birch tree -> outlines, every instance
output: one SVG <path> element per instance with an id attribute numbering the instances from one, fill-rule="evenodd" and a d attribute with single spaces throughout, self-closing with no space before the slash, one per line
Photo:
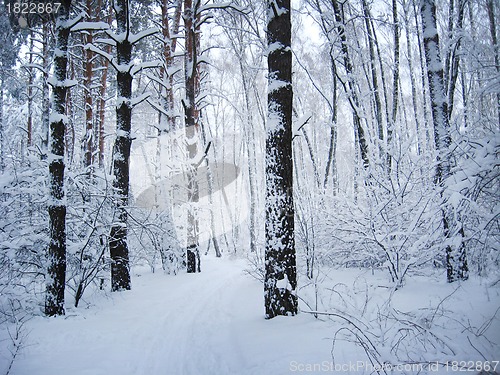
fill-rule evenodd
<path id="1" fill-rule="evenodd" d="M 199 35 L 199 29 L 197 23 L 199 20 L 199 15 L 198 11 L 201 4 L 198 0 L 184 0 L 184 7 L 185 37 L 185 88 L 186 94 L 183 103 L 185 114 L 185 131 L 187 146 L 188 165 L 187 167 L 188 197 L 189 207 L 187 215 L 187 247 L 186 251 L 187 273 L 200 272 L 200 262 L 198 236 L 198 219 L 195 212 L 194 206 L 199 200 L 196 158 L 198 154 L 199 130 L 199 112 L 196 101 L 199 88 L 198 59 Z"/>
<path id="2" fill-rule="evenodd" d="M 428 75 L 432 116 L 434 128 L 435 145 L 437 153 L 437 166 L 435 174 L 435 182 L 441 192 L 443 198 L 446 180 L 451 176 L 452 158 L 450 149 L 451 141 L 448 106 L 444 82 L 444 72 L 440 54 L 439 39 L 436 23 L 436 6 L 434 0 L 423 0 L 421 6 L 421 12 L 424 41 L 424 46 Z M 459 280 L 466 280 L 468 276 L 468 269 L 463 228 L 457 220 L 451 206 L 445 201 L 442 208 L 442 221 L 446 246 L 446 257 L 447 279 L 449 283 Z"/>
<path id="3" fill-rule="evenodd" d="M 345 30 L 346 23 L 344 17 L 343 10 L 340 3 L 336 0 L 332 0 L 332 5 L 336 24 L 336 28 L 341 42 L 341 53 L 347 77 L 346 78 L 346 82 L 342 81 L 345 90 L 348 95 L 353 114 L 353 119 L 354 129 L 359 145 L 359 151 L 365 170 L 368 170 L 370 165 L 368 149 L 368 143 L 362 123 L 361 116 L 359 112 L 360 103 L 353 75 L 354 73 L 354 68 L 352 60 L 350 56 L 348 42 Z"/>
<path id="4" fill-rule="evenodd" d="M 293 99 L 292 80 L 291 21 L 290 0 L 283 0 L 273 1 L 269 0 L 267 4 L 268 72 L 268 111 L 266 129 L 266 217 L 265 233 L 266 239 L 264 287 L 266 318 L 270 319 L 278 315 L 297 315 L 298 304 L 296 292 L 297 288 L 296 271 L 296 259 L 294 233 L 293 174 L 292 149 L 292 103 Z"/>

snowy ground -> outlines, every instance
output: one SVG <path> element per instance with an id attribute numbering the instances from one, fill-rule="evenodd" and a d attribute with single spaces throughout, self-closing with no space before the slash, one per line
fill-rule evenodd
<path id="1" fill-rule="evenodd" d="M 87 308 L 67 309 L 66 317 L 54 318 L 35 317 L 27 323 L 25 346 L 18 355 L 11 370 L 10 375 L 195 375 L 222 375 L 226 374 L 259 375 L 275 375 L 297 373 L 340 373 L 339 369 L 346 373 L 371 373 L 360 364 L 367 359 L 351 342 L 338 341 L 335 352 L 335 365 L 332 361 L 332 338 L 344 323 L 327 319 L 317 320 L 311 314 L 302 313 L 295 317 L 281 317 L 266 321 L 263 317 L 263 296 L 262 285 L 243 271 L 249 266 L 245 261 L 203 257 L 202 262 L 202 273 L 167 276 L 161 273 L 134 272 L 132 291 L 97 297 Z M 492 315 L 500 305 L 499 289 L 489 288 L 487 294 L 483 285 L 473 280 L 462 286 L 442 304 L 460 301 L 457 309 L 468 314 L 472 326 Z M 432 287 L 427 280 L 412 280 L 392 298 L 399 309 L 410 306 L 417 309 L 431 305 L 454 291 L 447 283 L 435 283 Z M 500 323 L 495 318 L 485 330 L 493 344 L 488 361 L 499 360 L 496 344 L 500 343 Z M 332 281 L 339 292 L 339 285 L 358 285 L 361 271 L 356 270 L 356 277 L 352 271 L 336 272 L 337 277 L 344 279 L 342 284 Z M 455 336 L 462 338 L 455 342 L 458 356 L 468 333 L 466 328 L 443 334 L 453 341 Z M 8 340 L 0 342 L 0 374 L 4 374 L 8 365 Z M 351 308 L 359 308 L 359 316 L 366 315 L 366 295 L 343 302 L 353 301 Z M 365 270 L 362 277 L 372 281 L 363 284 L 367 290 L 380 281 Z M 481 359 L 479 354 L 471 352 L 469 357 L 456 359 L 471 360 Z M 436 373 L 455 373 L 441 366 Z M 6 337 L 6 327 L 2 327 L 2 337 Z M 350 274 L 351 280 L 345 280 Z"/>

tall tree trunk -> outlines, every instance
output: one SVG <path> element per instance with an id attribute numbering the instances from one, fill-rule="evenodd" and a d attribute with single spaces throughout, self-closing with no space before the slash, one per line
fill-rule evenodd
<path id="1" fill-rule="evenodd" d="M 449 26 L 450 38 L 450 45 L 447 57 L 446 69 L 447 73 L 447 78 L 445 82 L 447 88 L 448 108 L 448 116 L 450 121 L 454 106 L 454 100 L 456 85 L 458 78 L 460 62 L 460 49 L 462 36 L 460 35 L 463 31 L 463 24 L 466 1 L 462 0 L 458 1 L 457 19 L 455 20 L 454 14 L 450 13 L 450 25 L 456 25 L 454 29 L 453 26 Z M 452 0 L 450 4 L 454 4 Z"/>
<path id="2" fill-rule="evenodd" d="M 422 37 L 421 31 L 419 25 L 417 2 L 417 0 L 411 0 L 413 4 L 415 23 L 416 30 L 417 42 L 419 53 L 419 58 L 421 74 L 422 92 L 422 102 L 424 115 L 423 116 L 424 123 L 423 124 L 425 132 L 425 144 L 430 145 L 431 141 L 430 128 L 428 120 L 430 116 L 428 108 L 428 104 L 427 87 L 426 83 L 428 83 L 426 76 L 426 72 L 425 59 L 424 53 L 422 49 L 423 43 L 421 39 Z"/>
<path id="3" fill-rule="evenodd" d="M 48 264 L 46 283 L 45 314 L 49 316 L 64 314 L 64 300 L 66 264 L 66 207 L 64 199 L 64 178 L 65 164 L 64 160 L 65 150 L 65 104 L 68 85 L 66 80 L 68 56 L 68 42 L 70 31 L 68 24 L 69 12 L 71 0 L 63 0 L 57 14 L 56 29 L 56 50 L 54 54 L 54 68 L 53 95 L 50 126 L 49 183 L 50 200 L 48 205 L 50 241 L 47 254 Z"/>
<path id="4" fill-rule="evenodd" d="M 93 61 L 94 53 L 89 49 L 84 49 L 83 54 L 83 67 L 84 75 L 83 80 L 85 123 L 85 131 L 83 148 L 84 150 L 84 167 L 87 168 L 91 167 L 93 163 L 94 139 L 94 114 L 92 89 L 93 71 Z M 82 34 L 82 37 L 84 46 L 93 42 L 93 35 L 91 30 L 86 33 Z M 92 0 L 87 0 L 86 3 L 87 13 L 90 14 L 92 6 Z"/>
<path id="5" fill-rule="evenodd" d="M 330 50 L 329 56 L 330 58 L 330 70 L 332 82 L 332 102 L 330 108 L 331 112 L 330 135 L 330 139 L 327 163 L 325 168 L 324 187 L 326 188 L 328 181 L 330 170 L 332 175 L 332 184 L 333 182 L 332 190 L 334 197 L 338 192 L 337 156 L 337 140 L 338 136 L 337 127 L 337 90 L 338 82 L 336 61 Z"/>
<path id="6" fill-rule="evenodd" d="M 73 102 L 71 90 L 68 90 L 66 98 L 66 115 L 68 120 L 66 124 L 66 132 L 65 136 L 66 148 L 66 159 L 68 167 L 71 167 L 74 158 L 75 138 L 75 129 L 73 121 Z M 69 74 L 72 80 L 76 79 L 75 78 L 75 73 L 74 60 L 70 57 L 68 60 L 69 67 L 68 65 Z"/>
<path id="7" fill-rule="evenodd" d="M 199 112 L 197 108 L 196 98 L 198 93 L 199 84 L 198 63 L 198 43 L 199 31 L 196 26 L 198 15 L 199 0 L 195 0 L 193 5 L 193 0 L 184 0 L 184 6 L 185 38 L 185 83 L 186 97 L 183 103 L 185 114 L 185 133 L 187 141 L 188 165 L 187 175 L 188 185 L 188 198 L 189 206 L 187 220 L 187 247 L 186 251 L 187 273 L 200 272 L 199 237 L 198 219 L 195 210 L 195 206 L 199 200 L 199 192 L 197 178 L 197 167 L 195 158 L 198 156 L 199 128 Z"/>
<path id="8" fill-rule="evenodd" d="M 28 150 L 32 146 L 33 124 L 33 101 L 34 97 L 33 93 L 34 77 L 33 61 L 34 45 L 34 38 L 33 31 L 30 31 L 30 39 L 29 50 L 30 52 L 29 57 L 28 78 L 27 96 L 28 102 L 27 134 L 27 144 Z"/>
<path id="9" fill-rule="evenodd" d="M 293 171 L 292 150 L 292 103 L 293 99 L 292 78 L 291 21 L 290 0 L 282 0 L 272 1 L 268 0 L 267 4 L 268 74 L 268 108 L 266 150 L 266 220 L 265 231 L 266 237 L 264 290 L 266 318 L 270 319 L 278 315 L 295 315 L 298 311 L 295 244 L 294 235 Z"/>
<path id="10" fill-rule="evenodd" d="M 394 61 L 393 84 L 392 116 L 387 128 L 387 145 L 388 149 L 387 158 L 387 167 L 389 174 L 392 169 L 391 165 L 392 163 L 393 142 L 392 135 L 397 119 L 399 94 L 400 56 L 400 32 L 398 16 L 397 0 L 392 0 L 392 6 L 394 34 Z"/>
<path id="11" fill-rule="evenodd" d="M 117 77 L 116 132 L 116 138 L 113 153 L 113 170 L 114 176 L 113 185 L 115 197 L 115 218 L 111 229 L 109 242 L 110 254 L 112 262 L 111 267 L 111 279 L 112 291 L 131 290 L 129 263 L 129 253 L 127 241 L 127 208 L 129 199 L 129 167 L 131 143 L 132 89 L 132 77 L 129 67 L 131 63 L 132 45 L 129 40 L 130 31 L 129 0 L 116 0 L 113 6 L 115 11 L 118 31 L 118 35 L 124 36 L 116 45 L 118 66 Z"/>
<path id="12" fill-rule="evenodd" d="M 490 33 L 491 35 L 494 52 L 494 58 L 495 66 L 497 74 L 500 74 L 500 48 L 498 42 L 496 27 L 495 12 L 495 2 L 492 0 L 487 0 L 487 6 L 489 22 Z M 500 124 L 500 92 L 497 92 L 496 97 L 497 95 L 497 108 L 498 124 Z M 496 4 L 498 7 L 498 2 Z M 500 127 L 500 125 L 497 126 Z"/>
<path id="13" fill-rule="evenodd" d="M 353 118 L 354 130 L 357 134 L 358 138 L 360 155 L 363 162 L 364 169 L 368 171 L 369 165 L 368 144 L 366 138 L 364 129 L 361 123 L 361 118 L 358 112 L 359 110 L 359 99 L 357 94 L 356 87 L 353 77 L 353 65 L 350 57 L 345 28 L 344 16 L 342 12 L 340 4 L 337 0 L 332 0 L 332 3 L 335 15 L 335 19 L 337 24 L 337 30 L 341 43 L 341 51 L 347 78 L 347 87 L 344 83 L 344 87 L 348 94 L 349 100 L 353 113 Z"/>
<path id="14" fill-rule="evenodd" d="M 443 66 L 440 55 L 439 40 L 436 23 L 436 8 L 434 0 L 423 0 L 421 6 L 421 12 L 424 40 L 424 46 L 428 75 L 435 142 L 437 153 L 436 183 L 443 198 L 445 187 L 445 181 L 451 174 L 451 162 L 452 156 L 450 152 L 451 138 L 449 126 L 448 107 L 445 91 Z M 468 269 L 465 245 L 463 238 L 463 229 L 457 221 L 449 204 L 445 201 L 442 209 L 444 234 L 447 240 L 453 242 L 446 245 L 447 278 L 448 282 L 459 280 L 466 280 L 468 276 Z M 451 240 L 456 238 L 460 240 L 458 244 Z"/>
<path id="15" fill-rule="evenodd" d="M 409 3 L 404 3 L 404 14 L 405 30 L 407 50 L 407 58 L 409 69 L 411 86 L 412 98 L 413 117 L 415 120 L 416 142 L 417 150 L 417 154 L 421 155 L 422 146 L 421 141 L 421 127 L 418 112 L 416 79 L 415 77 L 413 61 L 413 53 L 412 48 L 410 28 Z"/>
<path id="16" fill-rule="evenodd" d="M 106 99 L 105 97 L 107 89 L 107 81 L 109 62 L 106 58 L 101 57 L 101 64 L 102 70 L 100 78 L 99 91 L 99 95 L 97 101 L 97 115 L 96 128 L 98 132 L 97 137 L 97 155 L 99 168 L 104 168 L 105 128 L 105 113 Z M 101 19 L 101 12 L 103 7 L 102 0 L 98 0 L 97 22 Z M 111 10 L 110 8 L 107 17 L 107 23 L 112 24 Z M 105 52 L 111 55 L 111 46 L 107 45 Z"/>
<path id="17" fill-rule="evenodd" d="M 163 57 L 163 64 L 160 70 L 160 78 L 162 81 L 162 85 L 160 88 L 162 106 L 166 113 L 160 112 L 160 132 L 169 131 L 175 129 L 175 120 L 174 87 L 174 76 L 171 69 L 174 63 L 174 56 L 177 44 L 177 35 L 179 30 L 180 18 L 182 11 L 182 2 L 177 0 L 174 5 L 174 14 L 171 27 L 169 20 L 169 6 L 172 1 L 166 0 L 162 0 L 161 10 L 162 14 Z M 170 35 L 174 35 L 173 39 Z"/>
<path id="18" fill-rule="evenodd" d="M 42 26 L 43 41 L 42 44 L 43 72 L 42 107 L 42 128 L 41 151 L 41 158 L 45 159 L 47 155 L 49 132 L 49 123 L 50 103 L 48 79 L 50 67 L 51 33 L 51 22 L 44 22 Z"/>
<path id="19" fill-rule="evenodd" d="M 375 117 L 377 125 L 377 129 L 379 144 L 379 148 L 380 158 L 384 155 L 383 149 L 384 135 L 382 117 L 382 109 L 376 64 L 374 42 L 375 38 L 374 36 L 375 30 L 373 30 L 371 20 L 371 13 L 368 7 L 367 1 L 363 0 L 362 3 L 365 20 L 365 25 L 367 32 L 370 60 L 370 69 L 372 78 L 373 92 Z"/>
<path id="20" fill-rule="evenodd" d="M 250 224 L 249 228 L 250 236 L 250 250 L 253 254 L 257 251 L 257 214 L 256 210 L 257 202 L 257 196 L 255 184 L 256 180 L 256 168 L 255 143 L 254 120 L 250 100 L 250 96 L 248 80 L 248 73 L 243 64 L 244 55 L 244 51 L 240 51 L 239 62 L 245 102 L 246 107 L 245 107 L 247 119 L 245 129 L 244 129 L 247 142 L 248 173 L 250 196 Z"/>

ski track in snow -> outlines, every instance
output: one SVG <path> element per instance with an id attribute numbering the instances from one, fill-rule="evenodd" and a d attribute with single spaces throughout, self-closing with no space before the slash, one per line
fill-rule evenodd
<path id="1" fill-rule="evenodd" d="M 293 317 L 277 317 L 271 320 L 264 320 L 263 285 L 244 272 L 248 265 L 244 260 L 219 259 L 202 256 L 202 272 L 198 274 L 165 275 L 160 271 L 153 274 L 146 270 L 132 272 L 132 291 L 111 293 L 109 298 L 94 295 L 95 302 L 87 307 L 71 308 L 71 299 L 67 299 L 67 313 L 65 317 L 49 318 L 39 316 L 26 323 L 27 338 L 13 365 L 10 375 L 283 375 L 295 373 L 336 373 L 328 367 L 319 372 L 307 370 L 306 365 L 332 363 L 332 340 L 339 328 L 346 325 L 343 321 L 316 320 L 312 315 L 303 313 Z M 432 303 L 437 303 L 445 297 L 450 299 L 449 304 L 466 313 L 467 317 L 476 322 L 476 326 L 495 313 L 500 292 L 491 288 L 486 297 L 484 287 L 473 281 L 458 287 L 441 282 L 411 279 L 400 294 L 393 297 L 393 301 L 400 309 L 425 307 Z M 335 349 L 336 364 L 347 364 L 366 359 L 362 349 L 351 342 L 340 340 Z M 345 280 L 358 280 L 356 270 L 336 270 L 337 277 L 345 287 L 345 298 L 354 298 L 353 311 L 362 310 L 363 295 L 357 297 L 355 285 Z M 8 367 L 6 351 L 7 340 L 0 343 L 0 375 Z M 374 290 L 372 297 L 383 301 L 388 291 Z M 466 337 L 458 331 L 456 346 L 464 345 Z M 496 327 L 491 327 L 490 338 L 498 342 Z M 363 368 L 358 371 L 346 371 L 352 374 L 368 374 L 372 372 Z M 383 284 L 383 279 L 372 276 L 368 281 Z M 441 368 L 436 374 L 450 374 L 455 372 Z M 447 335 L 437 324 L 435 332 Z M 475 356 L 466 359 L 480 359 Z"/>
<path id="2" fill-rule="evenodd" d="M 315 357 L 318 362 L 330 359 L 331 344 L 325 337 L 324 326 L 305 314 L 292 318 L 283 317 L 267 321 L 264 317 L 262 285 L 250 276 L 244 274 L 245 262 L 241 260 L 213 259 L 202 257 L 202 273 L 167 276 L 160 271 L 154 274 L 145 271 L 141 277 L 133 273 L 132 291 L 111 294 L 111 298 L 100 300 L 89 308 L 68 309 L 65 317 L 52 318 L 38 317 L 30 322 L 27 346 L 15 361 L 10 375 L 168 375 L 199 375 L 250 374 L 270 375 L 289 374 L 290 361 L 310 360 Z M 309 337 L 302 337 L 306 329 Z"/>

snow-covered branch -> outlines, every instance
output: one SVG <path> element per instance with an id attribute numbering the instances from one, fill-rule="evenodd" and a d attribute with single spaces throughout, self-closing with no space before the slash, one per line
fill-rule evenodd
<path id="1" fill-rule="evenodd" d="M 104 57 L 118 72 L 119 68 L 115 63 L 114 59 L 112 55 L 100 49 L 93 44 L 86 44 L 85 47 L 85 49 L 87 49 L 103 57 Z"/>
<path id="2" fill-rule="evenodd" d="M 111 27 L 105 22 L 80 22 L 71 28 L 72 33 L 73 32 L 80 31 L 104 31 L 109 29 Z"/>
<path id="3" fill-rule="evenodd" d="M 130 70 L 131 75 L 134 75 L 141 71 L 145 69 L 157 68 L 161 66 L 163 64 L 161 60 L 151 60 L 153 61 L 149 61 L 134 65 Z"/>
<path id="4" fill-rule="evenodd" d="M 149 36 L 155 35 L 156 34 L 160 31 L 158 27 L 154 27 L 142 31 L 139 33 L 135 34 L 131 34 L 129 38 L 129 42 L 133 45 L 137 43 L 141 40 Z"/>
<path id="5" fill-rule="evenodd" d="M 151 93 L 148 92 L 134 98 L 130 101 L 130 105 L 133 107 L 134 107 L 146 100 L 150 97 Z"/>

